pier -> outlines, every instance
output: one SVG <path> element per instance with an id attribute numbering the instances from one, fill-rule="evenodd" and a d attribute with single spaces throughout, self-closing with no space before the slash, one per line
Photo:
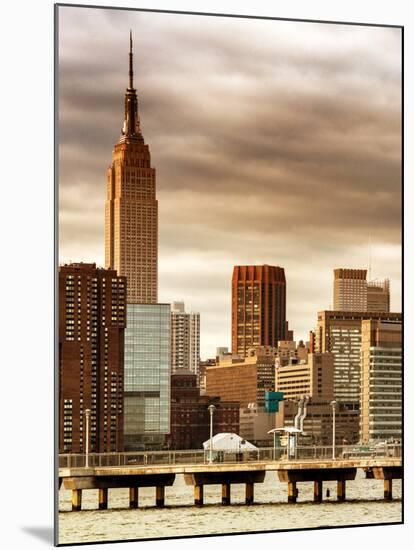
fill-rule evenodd
<path id="1" fill-rule="evenodd" d="M 314 503 L 320 503 L 323 499 L 323 482 L 328 481 L 337 481 L 337 500 L 342 502 L 346 500 L 346 483 L 355 479 L 358 469 L 363 469 L 366 479 L 382 480 L 384 488 L 384 499 L 388 501 L 392 500 L 392 479 L 401 479 L 403 475 L 402 461 L 400 456 L 325 459 L 306 458 L 273 460 L 269 458 L 270 451 L 261 461 L 246 455 L 244 462 L 238 457 L 235 461 L 204 463 L 198 463 L 190 453 L 174 456 L 174 463 L 162 464 L 128 464 L 131 460 L 126 453 L 116 456 L 112 454 L 110 462 L 118 461 L 118 465 L 96 465 L 97 454 L 91 466 L 60 466 L 59 471 L 59 488 L 72 491 L 72 511 L 82 510 L 82 489 L 99 489 L 98 509 L 108 509 L 108 490 L 114 488 L 129 488 L 129 508 L 139 508 L 139 487 L 154 487 L 155 506 L 159 508 L 165 506 L 165 487 L 172 486 L 177 475 L 183 475 L 186 484 L 194 487 L 194 506 L 204 506 L 204 485 L 222 485 L 222 503 L 225 507 L 231 504 L 231 484 L 245 484 L 245 505 L 254 505 L 254 484 L 264 482 L 266 473 L 271 472 L 280 481 L 286 483 L 286 498 L 289 503 L 297 503 L 298 484 L 305 482 L 313 482 L 314 490 Z M 193 458 L 193 462 L 181 463 L 182 455 Z M 148 457 L 148 453 L 139 453 L 144 462 Z M 138 461 L 136 452 L 132 462 Z M 149 458 L 155 462 L 154 455 Z M 201 459 L 199 452 L 196 457 Z M 62 457 L 61 463 L 66 460 Z M 162 455 L 154 453 L 158 457 Z"/>

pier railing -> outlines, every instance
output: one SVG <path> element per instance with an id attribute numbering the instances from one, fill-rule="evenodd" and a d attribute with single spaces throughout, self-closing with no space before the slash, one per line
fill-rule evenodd
<path id="1" fill-rule="evenodd" d="M 209 450 L 163 450 L 161 451 L 147 451 L 114 453 L 90 453 L 87 458 L 85 454 L 59 454 L 59 468 L 95 467 L 116 466 L 123 467 L 134 466 L 196 464 L 209 464 Z M 262 448 L 252 451 L 221 451 L 213 450 L 211 460 L 215 463 L 226 463 L 281 460 L 333 460 L 332 446 L 299 446 L 294 449 L 289 449 L 285 447 L 270 447 Z M 383 445 L 348 445 L 335 447 L 335 459 L 345 460 L 350 459 L 391 457 L 398 458 L 402 456 L 401 444 L 385 444 Z"/>

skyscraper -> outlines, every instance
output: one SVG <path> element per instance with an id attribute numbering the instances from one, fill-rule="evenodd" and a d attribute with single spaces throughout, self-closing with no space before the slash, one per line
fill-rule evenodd
<path id="1" fill-rule="evenodd" d="M 260 346 L 268 346 L 277 347 L 278 340 L 286 340 L 286 284 L 284 268 L 266 265 L 235 266 L 233 271 L 232 284 L 232 354 L 246 355 L 248 348 Z"/>
<path id="2" fill-rule="evenodd" d="M 367 273 L 367 269 L 348 269 L 340 268 L 334 270 L 333 303 L 333 309 L 336 311 L 367 311 L 367 282 L 366 277 Z"/>
<path id="3" fill-rule="evenodd" d="M 124 379 L 124 333 L 126 318 L 126 277 L 118 277 L 114 270 L 98 269 L 95 264 L 75 263 L 59 267 L 59 452 L 83 453 L 86 448 L 86 424 L 85 411 L 89 408 L 91 412 L 90 433 L 90 452 L 102 452 L 123 451 L 123 401 Z"/>
<path id="4" fill-rule="evenodd" d="M 158 204 L 156 198 L 156 186 L 155 169 L 151 167 L 151 159 L 148 145 L 144 141 L 140 125 L 137 94 L 133 81 L 133 66 L 132 37 L 130 33 L 129 70 L 129 84 L 126 90 L 124 122 L 120 137 L 114 148 L 112 162 L 107 175 L 107 195 L 105 215 L 105 263 L 127 279 L 127 328 L 125 332 L 125 354 L 124 437 L 125 449 L 160 448 L 170 428 L 170 323 L 170 304 L 157 304 L 158 228 Z"/>
<path id="5" fill-rule="evenodd" d="M 129 84 L 125 94 L 125 109 L 124 122 L 120 137 L 113 150 L 112 163 L 107 172 L 107 197 L 105 209 L 105 264 L 107 268 L 115 269 L 119 275 L 128 277 L 128 303 L 157 303 L 158 204 L 156 198 L 156 178 L 155 169 L 151 167 L 150 148 L 145 144 L 140 125 L 137 94 L 133 82 L 133 64 L 132 39 L 130 35 L 129 69 Z"/>
<path id="6" fill-rule="evenodd" d="M 170 330 L 171 316 L 169 304 L 127 304 L 127 327 L 125 331 L 125 391 L 124 432 L 125 450 L 138 450 L 148 448 L 161 448 L 164 443 L 166 434 L 170 433 L 170 389 L 171 383 L 170 354 Z"/>
<path id="7" fill-rule="evenodd" d="M 171 313 L 171 351 L 172 371 L 173 375 L 181 370 L 187 370 L 199 376 L 200 351 L 200 314 L 197 312 L 185 312 L 184 302 L 173 302 Z"/>

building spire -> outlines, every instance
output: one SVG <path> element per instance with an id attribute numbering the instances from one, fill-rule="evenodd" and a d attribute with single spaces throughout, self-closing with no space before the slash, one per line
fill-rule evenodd
<path id="1" fill-rule="evenodd" d="M 368 280 L 371 281 L 372 277 L 372 273 L 371 256 L 371 233 L 369 233 L 369 250 L 368 275 Z"/>
<path id="2" fill-rule="evenodd" d="M 132 30 L 130 30 L 130 42 L 129 61 L 129 88 L 133 90 L 133 49 L 132 34 Z"/>
<path id="3" fill-rule="evenodd" d="M 132 31 L 131 29 L 129 39 L 130 43 L 129 52 L 129 85 L 126 90 L 125 97 L 125 113 L 123 126 L 120 140 L 122 141 L 127 138 L 143 142 L 143 137 L 141 133 L 138 109 L 138 100 L 136 90 L 133 83 L 133 50 Z"/>

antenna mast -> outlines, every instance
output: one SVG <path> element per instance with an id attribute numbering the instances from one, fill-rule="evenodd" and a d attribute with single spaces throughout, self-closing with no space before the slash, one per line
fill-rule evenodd
<path id="1" fill-rule="evenodd" d="M 368 280 L 371 281 L 372 277 L 371 257 L 371 232 L 369 235 L 369 257 L 368 274 Z"/>

